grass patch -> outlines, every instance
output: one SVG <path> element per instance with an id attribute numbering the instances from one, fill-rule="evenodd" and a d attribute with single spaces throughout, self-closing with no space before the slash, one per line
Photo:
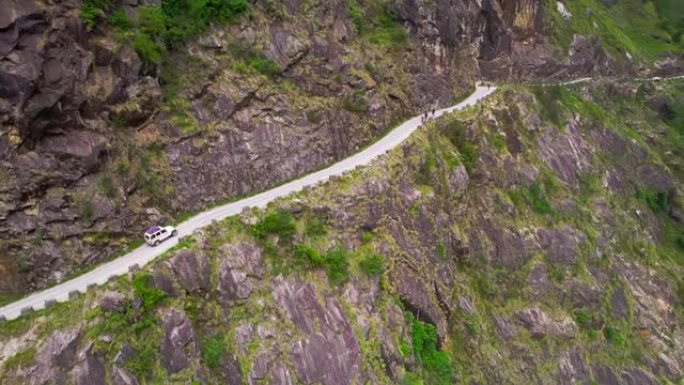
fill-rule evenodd
<path id="1" fill-rule="evenodd" d="M 529 193 L 527 196 L 527 200 L 530 205 L 534 211 L 540 214 L 552 214 L 555 212 L 547 199 L 546 194 L 539 183 L 533 183 L 529 188 Z"/>
<path id="2" fill-rule="evenodd" d="M 225 350 L 224 342 L 222 336 L 215 336 L 213 337 L 206 338 L 202 344 L 202 354 L 204 361 L 209 368 L 216 368 L 220 366 Z"/>
<path id="3" fill-rule="evenodd" d="M 626 337 L 623 334 L 620 329 L 614 326 L 610 325 L 606 325 L 603 330 L 603 332 L 605 339 L 618 349 L 622 350 L 626 349 L 628 345 Z"/>
<path id="4" fill-rule="evenodd" d="M 385 259 L 382 255 L 375 253 L 371 253 L 362 256 L 358 264 L 360 271 L 368 275 L 374 276 L 378 276 L 382 274 L 385 270 Z"/>
<path id="5" fill-rule="evenodd" d="M 321 218 L 316 216 L 317 217 L 312 217 L 307 219 L 304 232 L 307 236 L 311 238 L 315 238 L 325 236 L 328 232 L 328 230 L 325 218 Z"/>
<path id="6" fill-rule="evenodd" d="M 134 356 L 125 362 L 125 367 L 138 378 L 148 378 L 153 371 L 153 369 L 157 360 L 157 348 L 155 345 L 147 343 L 141 343 L 139 348 L 135 352 Z"/>
<path id="7" fill-rule="evenodd" d="M 3 372 L 13 369 L 21 368 L 34 362 L 36 357 L 37 352 L 35 347 L 32 346 L 28 348 L 17 353 L 6 360 L 3 366 Z"/>
<path id="8" fill-rule="evenodd" d="M 205 32 L 212 23 L 232 23 L 249 9 L 249 0 L 163 0 L 160 5 L 145 5 L 137 8 L 138 16 L 136 20 L 127 17 L 121 8 L 115 6 L 112 0 L 85 0 L 79 15 L 90 30 L 97 28 L 99 24 L 111 26 L 122 36 L 127 39 L 132 39 L 134 47 L 138 53 L 145 61 L 159 65 L 165 58 L 168 51 L 176 49 L 182 46 L 191 39 Z M 274 70 L 271 63 L 259 62 L 254 65 L 266 71 Z"/>
<path id="9" fill-rule="evenodd" d="M 258 239 L 263 240 L 269 235 L 277 235 L 279 239 L 290 240 L 296 231 L 296 228 L 293 216 L 290 212 L 284 209 L 279 209 L 268 213 L 258 221 L 256 224 L 252 226 L 252 234 Z"/>
<path id="10" fill-rule="evenodd" d="M 107 13 L 112 7 L 112 0 L 84 0 L 84 1 L 79 14 L 88 29 L 94 29 L 98 22 L 105 20 Z"/>
<path id="11" fill-rule="evenodd" d="M 152 284 L 153 278 L 151 274 L 147 273 L 142 273 L 135 276 L 132 283 L 133 287 L 133 292 L 136 297 L 142 300 L 142 309 L 146 312 L 151 310 L 163 300 L 166 296 L 164 292 L 156 288 Z"/>
<path id="12" fill-rule="evenodd" d="M 437 346 L 438 340 L 436 328 L 434 325 L 415 319 L 411 322 L 412 338 L 412 347 L 415 358 L 421 368 L 420 373 L 427 383 L 438 385 L 446 385 L 452 383 L 453 370 L 449 356 L 446 352 L 438 350 Z"/>
<path id="13" fill-rule="evenodd" d="M 293 251 L 295 266 L 307 268 L 308 269 L 319 268 L 323 266 L 325 262 L 324 257 L 316 248 L 310 245 L 306 244 L 299 244 L 294 246 L 293 247 Z"/>
<path id="14" fill-rule="evenodd" d="M 589 311 L 582 309 L 578 309 L 573 312 L 573 317 L 580 328 L 581 329 L 587 332 L 587 333 L 592 339 L 597 336 L 597 332 L 595 327 L 596 323 L 596 319 Z"/>
<path id="15" fill-rule="evenodd" d="M 552 207 L 547 197 L 548 195 L 546 191 L 548 188 L 544 187 L 542 183 L 536 182 L 527 187 L 522 186 L 508 190 L 507 193 L 514 205 L 519 208 L 526 204 L 535 212 L 542 215 L 555 215 L 556 211 Z"/>
<path id="16" fill-rule="evenodd" d="M 479 157 L 479 151 L 476 145 L 469 141 L 467 137 L 467 129 L 463 122 L 459 121 L 455 121 L 442 130 L 443 133 L 454 146 L 458 149 L 460 162 L 461 161 L 469 174 L 471 173 L 474 167 L 475 163 Z"/>
<path id="17" fill-rule="evenodd" d="M 20 299 L 24 297 L 24 294 L 18 293 L 12 293 L 10 294 L 0 294 L 0 307 L 4 306 L 15 301 Z M 4 328 L 5 324 L 3 324 Z"/>
<path id="18" fill-rule="evenodd" d="M 390 5 L 389 1 L 381 0 L 374 0 L 364 4 L 363 6 L 359 4 L 358 0 L 348 0 L 347 2 L 349 15 L 356 31 L 359 36 L 366 39 L 371 43 L 391 50 L 398 51 L 405 49 L 408 44 L 408 34 L 402 24 L 401 18 Z"/>
<path id="19" fill-rule="evenodd" d="M 113 199 L 116 197 L 117 193 L 116 187 L 114 185 L 112 178 L 108 175 L 104 175 L 99 181 L 99 186 L 102 191 L 104 195 L 111 199 Z"/>
<path id="20" fill-rule="evenodd" d="M 563 19 L 556 7 L 555 1 L 546 1 L 547 19 L 553 30 L 552 38 L 558 46 L 567 49 L 570 45 L 576 32 L 588 38 L 596 37 L 607 50 L 619 60 L 625 60 L 626 53 L 651 61 L 669 52 L 683 52 L 684 46 L 681 37 L 684 30 L 683 12 L 680 0 L 657 0 L 653 1 L 623 0 L 608 6 L 598 0 L 567 0 L 563 2 L 573 16 L 570 20 Z"/>
<path id="21" fill-rule="evenodd" d="M 360 114 L 367 112 L 369 108 L 370 103 L 363 93 L 359 91 L 356 91 L 347 95 L 342 99 L 341 106 L 344 110 L 355 113 Z"/>
<path id="22" fill-rule="evenodd" d="M 563 119 L 563 115 L 561 102 L 562 98 L 562 92 L 563 86 L 557 85 L 551 86 L 540 86 L 532 87 L 532 90 L 535 95 L 536 99 L 540 106 L 540 110 L 543 120 L 552 122 L 558 127 L 562 127 L 564 123 Z"/>
<path id="23" fill-rule="evenodd" d="M 436 255 L 440 260 L 441 261 L 445 261 L 446 259 L 446 248 L 445 243 L 440 241 L 437 245 L 435 249 L 435 253 Z"/>
<path id="24" fill-rule="evenodd" d="M 341 245 L 337 245 L 327 252 L 324 258 L 324 264 L 327 275 L 330 282 L 335 285 L 342 284 L 348 281 L 349 277 L 349 254 L 346 248 Z"/>
<path id="25" fill-rule="evenodd" d="M 170 255 L 176 252 L 176 251 L 189 249 L 196 245 L 196 239 L 192 236 L 186 236 L 177 242 L 177 244 L 173 246 L 166 251 L 165 251 L 163 255 Z"/>
<path id="26" fill-rule="evenodd" d="M 253 47 L 244 46 L 237 44 L 231 44 L 229 48 L 230 53 L 235 60 L 232 68 L 235 72 L 243 74 L 251 74 L 258 73 L 273 78 L 281 74 L 283 70 L 277 62 L 269 58 L 262 52 Z"/>
<path id="27" fill-rule="evenodd" d="M 668 196 L 667 192 L 653 189 L 649 188 L 639 188 L 636 193 L 636 198 L 645 203 L 655 214 L 662 214 L 667 212 L 668 206 Z"/>

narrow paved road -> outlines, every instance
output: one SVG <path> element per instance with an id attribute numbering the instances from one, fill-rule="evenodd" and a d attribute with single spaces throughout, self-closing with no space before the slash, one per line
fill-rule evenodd
<path id="1" fill-rule="evenodd" d="M 216 207 L 198 214 L 177 226 L 179 237 L 187 236 L 196 230 L 210 224 L 214 221 L 238 214 L 245 208 L 254 207 L 265 207 L 269 202 L 325 181 L 332 176 L 338 176 L 359 166 L 367 164 L 374 159 L 399 145 L 421 126 L 421 117 L 419 116 L 408 120 L 388 133 L 387 135 L 364 150 L 326 168 L 269 190 L 235 202 Z M 111 277 L 126 274 L 133 265 L 142 267 L 178 243 L 176 239 L 171 239 L 154 248 L 144 245 L 125 255 L 97 267 L 91 271 L 45 290 L 33 294 L 0 308 L 0 317 L 4 317 L 8 320 L 19 317 L 24 309 L 38 310 L 44 308 L 46 300 L 62 302 L 68 300 L 69 294 L 76 291 L 85 292 L 89 286 L 105 284 Z M 495 91 L 496 87 L 486 87 L 478 86 L 472 95 L 457 105 L 435 111 L 435 115 L 439 116 L 474 105 Z"/>

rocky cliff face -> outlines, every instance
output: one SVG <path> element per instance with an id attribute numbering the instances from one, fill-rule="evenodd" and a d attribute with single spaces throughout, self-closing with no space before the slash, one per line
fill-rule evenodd
<path id="1" fill-rule="evenodd" d="M 153 222 L 165 222 L 216 201 L 254 192 L 340 159 L 381 135 L 396 121 L 436 105 L 446 105 L 465 93 L 475 77 L 498 79 L 567 76 L 612 72 L 613 61 L 596 42 L 577 35 L 568 51 L 556 47 L 547 36 L 549 10 L 536 1 L 338 1 L 317 5 L 292 0 L 278 4 L 257 0 L 237 23 L 213 27 L 201 36 L 166 54 L 163 64 L 156 65 L 140 58 L 133 36 L 102 19 L 93 29 L 83 24 L 80 1 L 53 2 L 3 0 L 0 24 L 0 179 L 0 270 L 6 278 L 0 285 L 1 293 L 33 290 L 111 256 L 140 235 L 140 231 Z M 155 1 L 110 2 L 133 22 L 141 18 L 141 10 L 159 6 Z"/>
<path id="2" fill-rule="evenodd" d="M 684 373 L 682 249 L 682 139 L 678 124 L 684 112 L 681 83 L 605 83 L 567 88 L 507 86 L 482 105 L 428 124 L 425 129 L 373 165 L 276 204 L 264 212 L 249 212 L 207 228 L 148 268 L 44 312 L 2 325 L 3 384 L 58 382 L 136 384 L 154 383 L 345 384 L 559 383 L 638 384 L 678 383 Z"/>

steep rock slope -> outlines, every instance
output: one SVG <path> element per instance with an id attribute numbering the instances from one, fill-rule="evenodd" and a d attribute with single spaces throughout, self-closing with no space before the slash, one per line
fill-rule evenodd
<path id="1" fill-rule="evenodd" d="M 3 384 L 42 383 L 55 378 L 61 382 L 135 384 L 157 383 L 344 384 L 560 383 L 637 384 L 678 383 L 684 374 L 683 285 L 684 250 L 682 204 L 684 90 L 680 83 L 601 83 L 568 87 L 505 87 L 484 105 L 429 123 L 425 129 L 373 165 L 276 204 L 264 212 L 248 212 L 215 225 L 189 239 L 145 271 L 122 277 L 73 301 L 2 325 Z"/>
<path id="2" fill-rule="evenodd" d="M 558 21 L 555 5 L 531 1 L 333 1 L 320 4 L 302 1 L 233 1 L 233 8 L 241 4 L 247 9 L 223 23 L 194 24 L 182 18 L 183 12 L 159 13 L 185 2 L 85 0 L 60 2 L 2 0 L 0 20 L 0 180 L 0 270 L 5 278 L 0 284 L 0 293 L 22 292 L 42 287 L 111 256 L 132 242 L 150 222 L 165 222 L 224 199 L 254 192 L 340 159 L 381 135 L 396 121 L 436 105 L 444 105 L 465 94 L 474 78 L 564 77 L 592 73 L 611 73 L 622 67 L 636 68 L 653 60 L 633 53 L 627 61 L 624 51 L 606 53 L 600 46 L 616 42 L 611 31 L 585 29 L 568 43 L 562 38 L 580 27 L 573 21 Z"/>

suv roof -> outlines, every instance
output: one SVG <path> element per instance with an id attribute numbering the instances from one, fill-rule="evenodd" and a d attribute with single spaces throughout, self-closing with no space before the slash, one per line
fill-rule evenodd
<path id="1" fill-rule="evenodd" d="M 154 225 L 147 230 L 145 234 L 153 234 L 161 229 L 159 226 L 155 225 Z"/>

